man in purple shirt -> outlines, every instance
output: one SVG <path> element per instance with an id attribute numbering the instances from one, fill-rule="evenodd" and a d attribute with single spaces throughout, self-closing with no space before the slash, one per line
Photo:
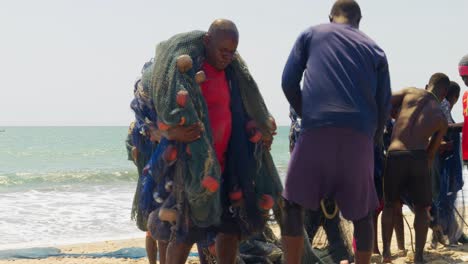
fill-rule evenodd
<path id="1" fill-rule="evenodd" d="M 344 217 L 354 222 L 354 235 L 357 244 L 356 263 L 369 263 L 373 244 L 372 212 L 378 207 L 378 201 L 373 181 L 373 144 L 381 142 L 384 125 L 389 115 L 391 91 L 387 60 L 384 52 L 378 45 L 358 29 L 361 16 L 360 6 L 354 0 L 338 0 L 331 9 L 330 23 L 309 28 L 299 36 L 290 54 L 283 73 L 282 84 L 283 90 L 291 106 L 302 119 L 302 128 L 301 135 L 292 154 L 283 195 L 285 199 L 285 227 L 282 232 L 286 263 L 299 263 L 302 250 L 303 207 L 317 211 L 322 198 L 334 198 Z M 302 91 L 299 83 L 304 75 Z"/>

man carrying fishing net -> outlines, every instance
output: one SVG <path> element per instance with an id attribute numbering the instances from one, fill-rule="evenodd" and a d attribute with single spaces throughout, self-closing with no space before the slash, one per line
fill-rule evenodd
<path id="1" fill-rule="evenodd" d="M 168 145 L 161 156 L 168 173 L 174 179 L 172 197 L 165 200 L 159 212 L 159 218 L 174 223 L 171 241 L 167 250 L 167 264 L 184 264 L 193 244 L 206 238 L 207 232 L 216 232 L 216 251 L 218 263 L 235 263 L 237 255 L 239 241 L 263 230 L 270 212 L 281 192 L 281 184 L 269 151 L 276 126 L 266 107 L 256 84 L 243 61 L 237 52 L 239 34 L 234 23 L 228 20 L 218 19 L 212 23 L 208 32 L 196 31 L 179 34 L 157 45 L 151 88 L 152 97 L 158 116 L 158 127 L 163 133 L 176 126 L 191 126 L 197 123 L 201 128 L 198 138 L 194 141 L 185 139 L 183 135 L 176 140 L 169 139 Z"/>

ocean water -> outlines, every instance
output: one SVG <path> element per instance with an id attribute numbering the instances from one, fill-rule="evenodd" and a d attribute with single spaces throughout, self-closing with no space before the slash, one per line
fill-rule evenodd
<path id="1" fill-rule="evenodd" d="M 140 237 L 144 235 L 130 218 L 130 212 L 138 175 L 134 164 L 128 160 L 125 145 L 127 127 L 0 127 L 0 250 L 41 246 L 48 246 Z M 272 149 L 272 154 L 280 175 L 284 179 L 289 159 L 288 127 L 279 127 Z M 468 172 L 465 169 L 464 174 L 466 182 Z M 468 197 L 465 187 L 464 197 Z"/>
<path id="2" fill-rule="evenodd" d="M 0 249 L 7 249 L 40 246 L 47 246 L 139 237 L 144 235 L 130 218 L 130 211 L 138 175 L 132 162 L 128 161 L 125 146 L 127 127 L 0 127 L 0 238 Z M 281 176 L 284 177 L 289 158 L 288 145 L 288 127 L 280 127 L 272 148 L 273 156 Z"/>

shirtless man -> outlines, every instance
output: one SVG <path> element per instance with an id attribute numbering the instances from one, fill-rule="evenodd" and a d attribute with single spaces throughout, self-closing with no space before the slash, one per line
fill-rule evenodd
<path id="1" fill-rule="evenodd" d="M 442 139 L 446 132 L 448 126 L 447 121 L 439 106 L 440 102 L 446 95 L 450 82 L 448 77 L 440 72 L 431 76 L 427 89 L 407 88 L 393 94 L 391 101 L 393 107 L 402 109 L 394 126 L 392 138 L 388 151 L 384 180 L 384 196 L 385 206 L 382 217 L 383 263 L 390 263 L 390 244 L 392 233 L 395 210 L 399 210 L 400 197 L 401 193 L 408 193 L 414 204 L 415 218 L 414 225 L 416 236 L 416 244 L 415 263 L 423 263 L 423 251 L 426 240 L 429 223 L 428 210 L 432 201 L 430 169 L 434 158 Z"/>

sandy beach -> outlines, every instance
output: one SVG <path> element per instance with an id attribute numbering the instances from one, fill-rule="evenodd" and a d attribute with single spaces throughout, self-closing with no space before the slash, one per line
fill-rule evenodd
<path id="1" fill-rule="evenodd" d="M 125 248 L 137 247 L 144 248 L 143 232 L 141 238 L 122 240 L 105 241 L 94 243 L 86 243 L 82 244 L 58 246 L 62 253 L 71 254 L 78 254 L 97 253 L 110 252 Z M 51 257 L 43 259 L 21 259 L 1 260 L 0 264 L 8 263 L 25 264 L 37 263 L 60 264 L 76 264 L 81 263 L 86 264 L 90 263 L 97 264 L 127 264 L 131 263 L 138 264 L 143 264 L 148 263 L 146 258 L 134 259 L 112 258 L 62 257 Z M 463 263 L 468 264 L 468 245 L 461 245 L 453 247 L 445 247 L 441 245 L 435 250 L 429 248 L 429 241 L 431 237 L 431 231 L 429 231 L 428 238 L 428 243 L 426 243 L 426 253 L 425 257 L 428 263 L 440 264 Z M 394 255 L 394 259 L 393 263 L 399 264 L 408 263 L 412 263 L 412 257 L 410 231 L 405 224 L 405 236 L 406 248 L 408 252 L 406 256 L 398 253 L 395 236 L 393 236 L 392 247 L 392 252 Z M 372 263 L 381 263 L 381 257 L 375 254 L 372 258 Z M 192 257 L 186 262 L 192 264 L 199 263 L 197 257 Z M 409 223 L 412 223 L 413 216 L 409 213 L 404 213 Z M 276 225 L 273 229 L 276 234 L 279 235 L 279 229 Z M 379 247 L 381 250 L 382 246 L 380 239 L 380 226 L 379 228 Z M 195 248 L 191 251 L 196 252 Z M 464 232 L 468 231 L 466 227 Z"/>

